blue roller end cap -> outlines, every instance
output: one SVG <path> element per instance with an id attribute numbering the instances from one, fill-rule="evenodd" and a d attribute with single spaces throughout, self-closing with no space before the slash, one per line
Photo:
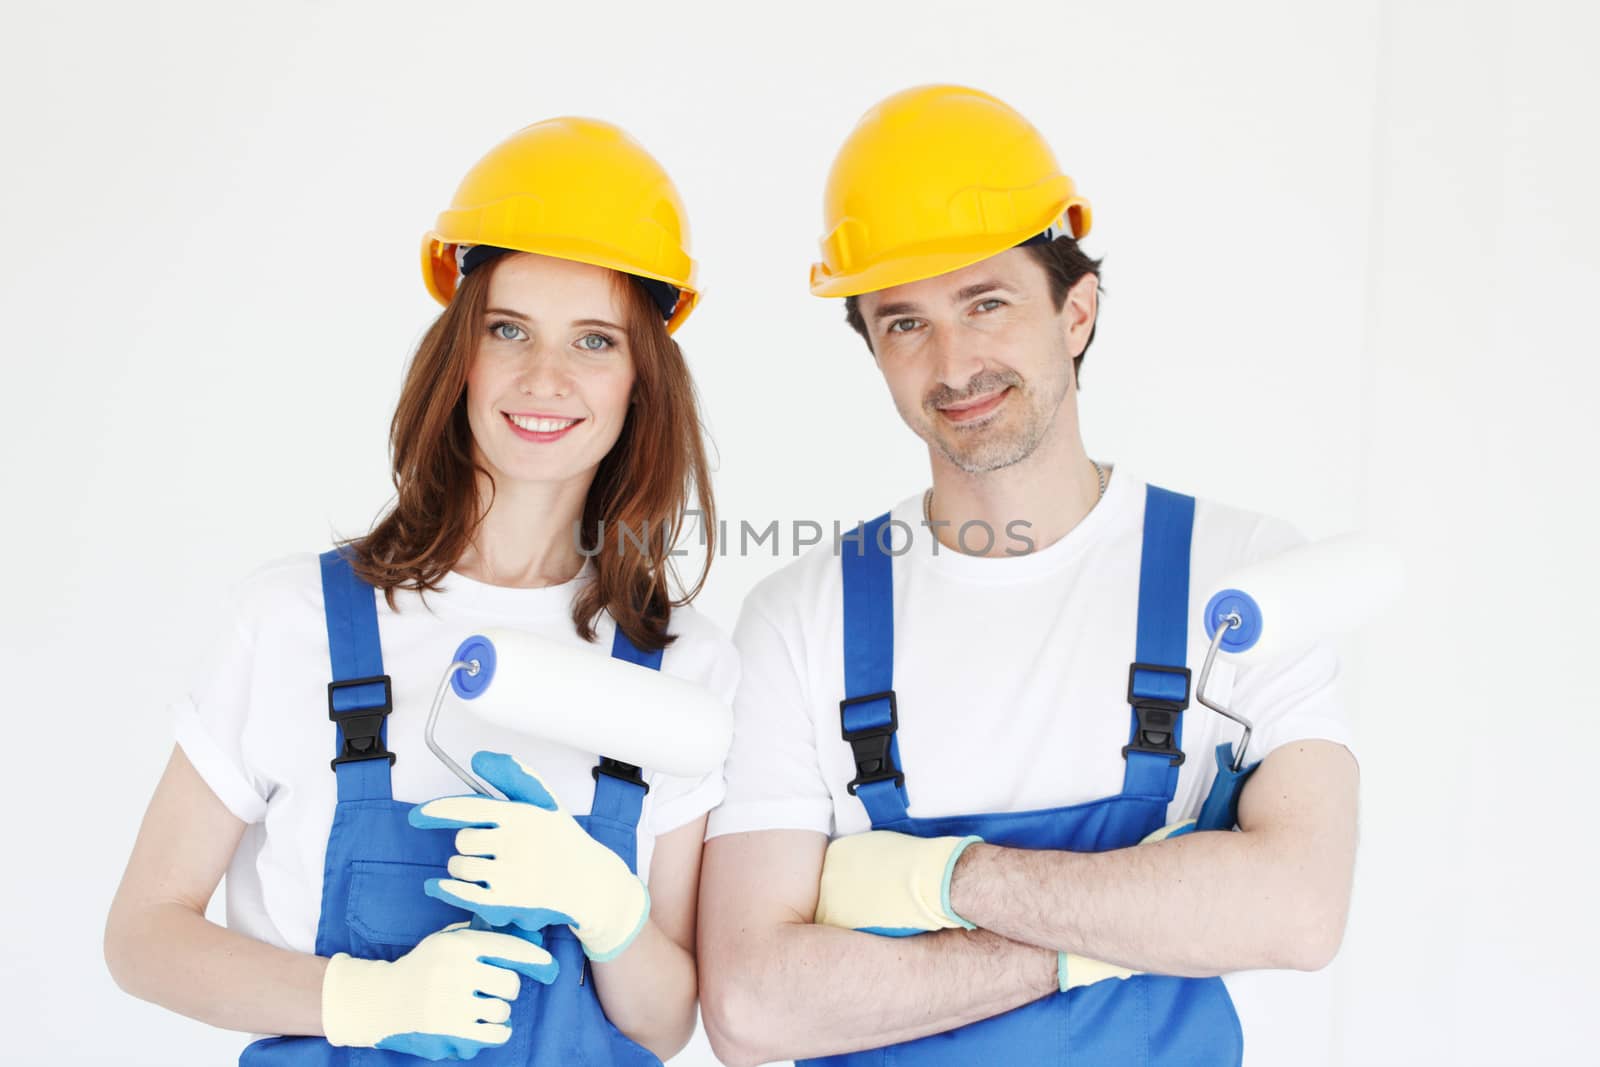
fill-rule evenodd
<path id="1" fill-rule="evenodd" d="M 1237 614 L 1241 620 L 1240 625 L 1229 629 L 1221 641 L 1220 650 L 1227 653 L 1240 653 L 1254 646 L 1262 635 L 1263 621 L 1261 608 L 1249 594 L 1237 589 L 1224 589 L 1213 596 L 1207 604 L 1204 614 L 1205 629 L 1208 639 L 1214 638 L 1219 627 L 1224 626 L 1223 619 L 1230 614 Z"/>
<path id="2" fill-rule="evenodd" d="M 480 665 L 477 674 L 470 674 L 464 669 L 456 669 L 451 676 L 451 686 L 457 696 L 464 700 L 471 700 L 482 694 L 492 681 L 496 668 L 495 648 L 491 640 L 481 635 L 474 635 L 465 640 L 456 650 L 452 662 L 468 662 L 475 661 Z"/>

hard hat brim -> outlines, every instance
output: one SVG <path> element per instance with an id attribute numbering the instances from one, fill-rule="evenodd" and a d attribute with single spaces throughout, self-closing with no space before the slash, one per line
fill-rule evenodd
<path id="1" fill-rule="evenodd" d="M 813 264 L 810 277 L 810 292 L 817 297 L 847 297 L 860 295 L 935 277 L 973 265 L 1015 247 L 1016 241 L 998 248 L 986 246 L 976 250 L 929 252 L 917 255 L 900 256 L 845 275 L 829 276 L 823 263 Z"/>
<path id="2" fill-rule="evenodd" d="M 810 274 L 810 292 L 819 297 L 850 297 L 931 278 L 967 267 L 1004 252 L 1041 233 L 1066 211 L 1071 213 L 1075 237 L 1080 239 L 1088 233 L 1091 217 L 1088 201 L 1075 197 L 1062 205 L 1054 206 L 1039 219 L 1012 233 L 971 235 L 958 238 L 939 238 L 920 247 L 901 248 L 886 252 L 860 269 L 836 275 L 830 274 L 825 261 L 813 262 Z"/>

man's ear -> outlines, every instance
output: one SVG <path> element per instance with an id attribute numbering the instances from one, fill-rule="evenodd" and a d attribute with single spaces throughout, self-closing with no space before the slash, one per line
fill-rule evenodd
<path id="1" fill-rule="evenodd" d="M 1094 329 L 1098 307 L 1098 276 L 1090 271 L 1082 277 L 1068 290 L 1061 311 L 1070 354 L 1074 358 L 1082 354 Z"/>

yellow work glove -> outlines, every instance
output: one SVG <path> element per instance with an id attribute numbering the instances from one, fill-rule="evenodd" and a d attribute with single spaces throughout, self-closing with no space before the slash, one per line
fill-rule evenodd
<path id="1" fill-rule="evenodd" d="M 949 899 L 950 878 L 957 860 L 966 847 L 981 840 L 978 836 L 924 838 L 892 831 L 874 830 L 834 840 L 826 850 L 815 923 L 891 936 L 902 936 L 948 928 L 975 928 L 952 910 Z"/>
<path id="2" fill-rule="evenodd" d="M 635 938 L 648 918 L 650 900 L 645 885 L 618 855 L 589 835 L 560 805 L 535 774 L 510 755 L 478 751 L 472 761 L 473 771 L 506 795 L 507 801 L 478 795 L 439 798 L 414 807 L 409 816 L 410 825 L 423 828 L 457 828 L 456 854 L 448 862 L 449 879 L 428 879 L 423 887 L 427 894 L 481 916 L 490 926 L 536 930 L 555 923 L 569 924 L 590 960 L 607 961 L 620 954 Z"/>
<path id="3" fill-rule="evenodd" d="M 473 930 L 463 922 L 429 935 L 396 961 L 360 959 L 341 952 L 330 958 L 320 994 L 324 1034 L 331 1045 L 391 1050 L 430 1059 L 472 1059 L 481 1048 L 503 1045 L 510 1037 L 511 1004 L 521 992 L 519 973 L 547 984 L 556 976 L 557 964 L 545 949 L 512 934 Z"/>
<path id="4" fill-rule="evenodd" d="M 1141 973 L 1145 973 L 1071 953 L 1060 952 L 1058 956 L 1058 979 L 1061 992 L 1111 979 L 1125 979 Z M 1188 819 L 1159 829 L 1144 837 L 1139 844 L 1144 844 L 1186 834 L 1195 830 L 1196 820 Z"/>
<path id="5" fill-rule="evenodd" d="M 1066 992 L 1071 989 L 1094 984 L 1109 979 L 1125 979 L 1141 972 L 1070 953 L 1060 952 L 1058 956 L 1058 978 L 1060 992 Z"/>

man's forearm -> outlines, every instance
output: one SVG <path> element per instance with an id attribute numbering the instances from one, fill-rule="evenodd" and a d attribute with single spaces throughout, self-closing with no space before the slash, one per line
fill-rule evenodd
<path id="1" fill-rule="evenodd" d="M 1347 749 L 1330 742 L 1308 741 L 1282 747 L 1261 763 L 1240 801 L 1239 832 L 1204 832 L 1107 852 L 1081 853 L 971 846 L 959 858 L 950 881 L 950 907 L 968 921 L 1017 941 L 1076 953 L 1143 971 L 1180 976 L 1207 976 L 1254 968 L 1318 969 L 1331 959 L 1341 940 L 1348 906 L 1356 842 L 1357 769 Z"/>
<path id="2" fill-rule="evenodd" d="M 1058 990 L 1057 953 L 1016 943 L 990 932 L 952 930 L 897 939 L 807 923 L 781 923 L 755 938 L 744 930 L 736 945 L 721 946 L 715 981 L 708 974 L 701 985 L 706 1026 L 719 1057 L 731 1064 L 755 1064 L 777 1059 L 805 1058 L 880 1047 L 943 1031 L 1000 1014 Z"/>

